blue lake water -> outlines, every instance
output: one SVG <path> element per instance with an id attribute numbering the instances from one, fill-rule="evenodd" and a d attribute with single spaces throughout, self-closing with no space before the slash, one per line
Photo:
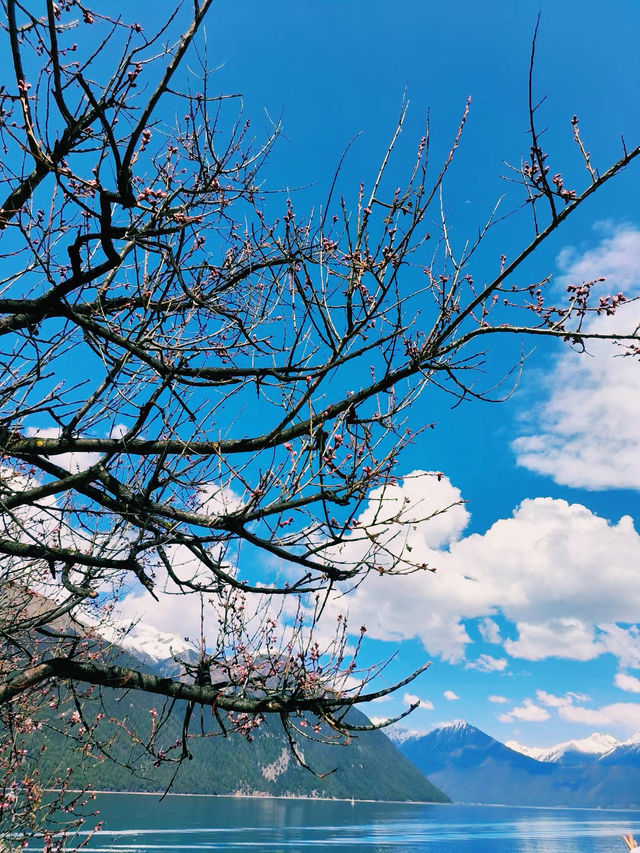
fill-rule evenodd
<path id="1" fill-rule="evenodd" d="M 159 802 L 156 795 L 99 795 L 97 807 L 104 822 L 103 830 L 92 837 L 84 849 L 100 853 L 181 853 L 185 851 L 266 851 L 270 853 L 318 853 L 329 849 L 360 853 L 502 853 L 625 853 L 621 833 L 631 831 L 640 836 L 640 812 L 476 806 L 346 802 L 170 796 Z"/>

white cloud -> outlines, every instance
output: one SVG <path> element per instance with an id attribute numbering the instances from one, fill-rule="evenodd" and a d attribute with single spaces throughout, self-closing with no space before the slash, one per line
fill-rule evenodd
<path id="1" fill-rule="evenodd" d="M 600 727 L 619 727 L 631 734 L 640 729 L 640 704 L 632 703 L 613 703 L 594 710 L 574 705 L 568 705 L 559 709 L 559 715 L 565 720 L 576 723 L 582 723 L 589 726 Z"/>
<path id="2" fill-rule="evenodd" d="M 515 641 L 509 640 L 504 643 L 505 649 L 511 656 L 529 660 L 542 660 L 550 657 L 584 661 L 590 660 L 609 652 L 617 657 L 621 666 L 640 667 L 640 633 L 637 626 L 633 625 L 627 628 L 613 624 L 602 624 L 596 625 L 588 621 L 584 622 L 576 618 L 565 618 L 537 624 L 517 623 L 519 636 Z"/>
<path id="3" fill-rule="evenodd" d="M 468 523 L 469 513 L 464 504 L 460 490 L 441 474 L 416 470 L 404 476 L 401 483 L 373 489 L 368 497 L 365 509 L 358 517 L 352 531 L 340 544 L 326 549 L 323 553 L 324 558 L 334 565 L 344 565 L 351 568 L 364 562 L 371 563 L 383 570 L 413 570 L 419 563 L 434 569 L 441 549 L 458 538 Z"/>
<path id="4" fill-rule="evenodd" d="M 640 679 L 637 678 L 628 674 L 619 672 L 615 675 L 614 682 L 615 686 L 627 692 L 640 693 Z"/>
<path id="5" fill-rule="evenodd" d="M 492 618 L 486 618 L 481 620 L 478 627 L 481 637 L 487 642 L 493 644 L 500 644 L 502 640 L 500 629 L 497 623 Z"/>
<path id="6" fill-rule="evenodd" d="M 214 647 L 225 620 L 223 615 L 230 612 L 231 602 L 211 593 L 202 597 L 196 592 L 184 592 L 178 583 L 173 580 L 162 565 L 157 564 L 154 573 L 154 587 L 155 599 L 142 585 L 136 585 L 119 598 L 115 612 L 121 627 L 140 621 L 154 626 L 158 631 L 177 634 L 199 645 L 201 632 L 207 646 Z M 295 608 L 295 603 L 281 598 L 274 602 L 258 594 L 246 594 L 238 604 L 242 606 L 242 617 L 248 633 L 254 636 L 254 642 L 258 641 L 258 630 L 268 615 L 278 623 L 278 635 L 282 636 L 281 624 L 288 621 L 286 607 Z M 212 585 L 211 573 L 191 552 L 187 547 L 179 544 L 165 546 L 165 551 L 177 580 Z M 236 568 L 229 566 L 223 566 L 231 575 Z"/>
<path id="7" fill-rule="evenodd" d="M 496 658 L 486 654 L 481 654 L 477 659 L 467 664 L 467 669 L 476 669 L 482 672 L 493 672 L 497 671 L 501 672 L 505 670 L 507 666 L 507 662 L 506 658 Z"/>
<path id="8" fill-rule="evenodd" d="M 510 518 L 497 521 L 484 535 L 475 534 L 451 545 L 451 561 L 459 572 L 465 570 L 482 592 L 482 599 L 491 602 L 513 621 L 535 624 L 541 621 L 550 622 L 555 619 L 578 619 L 595 623 L 634 622 L 640 609 L 640 587 L 637 583 L 635 567 L 640 560 L 640 537 L 636 532 L 630 517 L 625 516 L 615 525 L 580 505 L 550 498 L 537 498 L 524 500 Z"/>
<path id="9" fill-rule="evenodd" d="M 28 494 L 42 484 L 35 475 L 18 473 L 8 465 L 0 464 L 0 496 L 4 501 L 8 498 L 21 498 L 26 501 L 11 509 L 0 513 L 0 537 L 26 544 L 45 544 L 57 549 L 68 549 L 89 553 L 93 550 L 106 558 L 120 558 L 130 545 L 126 532 L 103 530 L 91 516 L 73 515 L 73 521 L 81 520 L 84 526 L 72 526 L 61 505 L 61 497 L 57 495 L 45 495 L 32 502 Z M 20 555 L 3 557 L 1 574 L 3 583 L 13 582 L 24 588 L 28 588 L 51 600 L 59 602 L 69 598 L 69 593 L 62 583 L 60 565 L 51 566 L 43 559 L 26 559 Z M 110 593 L 120 585 L 108 570 L 93 580 L 92 589 L 99 593 Z M 87 624 L 102 603 L 97 600 L 74 608 L 74 615 Z M 83 567 L 71 567 L 69 574 L 72 583 L 79 583 L 84 577 Z"/>
<path id="10" fill-rule="evenodd" d="M 634 624 L 640 611 L 640 588 L 635 567 L 640 564 L 640 538 L 629 515 L 613 523 L 580 505 L 549 497 L 524 500 L 510 518 L 497 520 L 484 534 L 460 535 L 468 516 L 465 506 L 456 506 L 448 513 L 411 525 L 406 535 L 412 559 L 437 567 L 436 573 L 419 572 L 402 576 L 370 574 L 348 597 L 350 625 L 366 624 L 370 638 L 395 642 L 418 637 L 428 653 L 452 662 L 462 661 L 472 640 L 466 626 L 474 621 L 483 639 L 501 642 L 506 653 L 529 661 L 557 657 L 586 661 L 607 653 L 617 656 L 622 667 L 640 666 L 640 633 Z M 423 494 L 426 507 L 447 506 L 461 497 L 445 476 L 441 482 L 419 472 L 399 485 L 393 499 L 399 505 L 406 488 L 410 495 Z M 499 615 L 511 624 L 505 640 L 494 618 Z M 505 656 L 495 655 L 477 657 L 487 668 Z M 335 602 L 334 610 L 341 613 L 345 606 L 344 597 Z M 344 559 L 352 543 L 344 543 Z M 432 539 L 430 524 L 438 523 Z"/>
<path id="11" fill-rule="evenodd" d="M 640 414 L 640 371 L 636 358 L 620 357 L 621 350 L 609 342 L 591 342 L 584 354 L 566 350 L 555 360 L 542 385 L 546 400 L 532 408 L 529 435 L 519 437 L 512 443 L 520 465 L 549 476 L 561 484 L 592 489 L 615 488 L 640 489 L 640 436 L 637 425 Z M 597 294 L 607 295 L 621 292 L 632 297 L 640 294 L 640 229 L 627 225 L 618 226 L 600 225 L 605 232 L 598 246 L 588 251 L 563 250 L 558 259 L 558 265 L 562 271 L 558 283 L 563 291 L 570 284 L 579 284 L 604 275 L 606 281 L 598 286 Z M 614 316 L 590 316 L 584 327 L 593 332 L 628 332 L 634 329 L 640 319 L 638 304 L 634 303 L 622 307 Z"/>
<path id="12" fill-rule="evenodd" d="M 488 701 L 492 703 L 499 704 L 507 704 L 510 700 L 506 697 L 499 695 L 494 694 L 489 696 L 488 697 Z"/>
<path id="13" fill-rule="evenodd" d="M 49 458 L 54 464 L 58 465 L 71 473 L 75 473 L 86 470 L 98 462 L 102 457 L 102 453 L 92 453 L 82 452 L 80 453 L 71 453 L 49 454 Z M 30 427 L 25 430 L 25 436 L 45 439 L 52 438 L 59 438 L 61 433 L 61 429 L 56 427 L 50 428 L 40 428 Z"/>
<path id="14" fill-rule="evenodd" d="M 538 624 L 532 624 L 524 622 L 518 623 L 518 640 L 506 640 L 505 649 L 511 656 L 534 661 L 554 657 L 584 661 L 592 659 L 605 651 L 604 647 L 594 641 L 593 628 L 577 619 L 565 618 Z"/>
<path id="15" fill-rule="evenodd" d="M 617 656 L 625 666 L 635 666 L 640 658 L 640 635 L 636 627 L 624 627 L 618 623 L 634 623 L 640 610 L 640 588 L 637 583 L 635 567 L 640 563 L 640 537 L 627 515 L 614 525 L 583 506 L 549 498 L 525 500 L 514 512 L 512 518 L 499 520 L 483 535 L 475 534 L 452 544 L 448 561 L 442 562 L 443 570 L 465 572 L 476 584 L 476 605 L 485 607 L 485 613 L 497 608 L 517 628 L 517 638 L 504 641 L 504 649 L 510 656 L 533 660 L 555 657 L 588 660 L 608 652 Z M 459 610 L 461 616 L 473 617 L 472 608 L 465 612 L 463 604 Z"/>
<path id="16" fill-rule="evenodd" d="M 424 710 L 434 710 L 434 705 L 430 700 L 422 698 L 414 694 L 406 693 L 403 696 L 403 702 L 409 705 L 415 705 L 416 703 L 420 703 L 420 708 Z"/>
<path id="17" fill-rule="evenodd" d="M 499 715 L 498 719 L 502 722 L 507 723 L 511 723 L 517 720 L 529 722 L 542 722 L 548 720 L 550 716 L 549 712 L 544 708 L 537 705 L 530 699 L 525 699 L 522 705 L 514 708 L 510 711 L 503 714 Z"/>
<path id="18" fill-rule="evenodd" d="M 449 701 L 454 701 L 459 700 L 460 697 L 453 691 L 451 690 L 446 690 L 443 692 L 443 696 Z"/>
<path id="19" fill-rule="evenodd" d="M 527 697 L 521 706 L 499 716 L 500 722 L 511 723 L 516 719 L 532 721 L 545 721 L 551 717 L 546 708 L 553 709 L 561 719 L 571 722 L 599 728 L 618 728 L 626 731 L 630 734 L 640 730 L 640 703 L 623 702 L 606 705 L 599 708 L 585 708 L 584 703 L 590 701 L 590 697 L 582 693 L 568 692 L 561 697 L 542 690 L 536 690 L 536 702 Z M 640 680 L 619 672 L 615 683 L 622 675 L 620 687 L 640 693 Z M 631 679 L 627 684 L 626 678 Z"/>
<path id="20" fill-rule="evenodd" d="M 392 554 L 401 565 L 408 546 L 411 560 L 438 568 L 436 572 L 415 572 L 399 576 L 371 573 L 347 598 L 350 625 L 367 625 L 368 637 L 394 642 L 413 637 L 419 638 L 430 655 L 438 655 L 447 660 L 460 659 L 470 638 L 460 619 L 461 611 L 479 617 L 487 613 L 488 603 L 477 601 L 478 588 L 475 582 L 458 571 L 449 571 L 442 563 L 450 558 L 445 546 L 457 540 L 470 518 L 459 491 L 446 477 L 440 479 L 427 472 L 416 471 L 406 476 L 398 486 L 389 488 L 384 494 L 384 512 L 386 517 L 399 512 L 409 523 L 403 528 L 395 522 L 387 524 L 388 560 Z M 352 564 L 361 559 L 363 550 L 371 545 L 357 534 L 346 540 L 337 552 L 337 560 Z M 360 521 L 369 521 L 380 504 L 380 493 L 377 489 Z M 339 597 L 324 610 L 328 618 L 345 609 L 345 598 Z"/>
<path id="21" fill-rule="evenodd" d="M 198 490 L 198 512 L 211 516 L 226 515 L 240 510 L 244 506 L 244 502 L 240 496 L 228 485 L 220 485 L 216 483 L 209 483 Z"/>
<path id="22" fill-rule="evenodd" d="M 395 697 L 394 694 L 387 694 L 379 697 L 371 700 L 372 705 L 374 703 L 378 704 L 383 703 L 388 703 L 394 701 Z"/>
<path id="23" fill-rule="evenodd" d="M 599 632 L 599 640 L 605 650 L 618 658 L 620 666 L 634 668 L 640 667 L 640 631 L 638 625 L 633 625 L 626 627 L 614 624 L 603 624 L 598 626 Z"/>
<path id="24" fill-rule="evenodd" d="M 549 693 L 543 690 L 536 690 L 536 698 L 539 703 L 548 707 L 560 708 L 571 705 L 575 702 L 586 702 L 590 700 L 589 696 L 585 694 L 569 691 L 562 696 L 558 696 Z"/>

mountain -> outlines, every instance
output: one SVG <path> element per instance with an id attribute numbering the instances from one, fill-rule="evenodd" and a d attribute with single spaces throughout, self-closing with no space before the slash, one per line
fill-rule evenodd
<path id="1" fill-rule="evenodd" d="M 294 719 L 290 736 L 295 740 L 300 758 L 319 775 L 310 772 L 294 759 L 289 739 L 278 718 L 269 717 L 253 731 L 251 741 L 240 734 L 225 735 L 211 709 L 195 707 L 188 744 L 190 755 L 181 763 L 164 761 L 154 766 L 160 752 L 170 759 L 179 756 L 186 705 L 133 690 L 94 689 L 67 694 L 61 684 L 52 697 L 16 736 L 15 749 L 24 750 L 24 774 L 35 773 L 42 788 L 58 788 L 71 767 L 75 786 L 102 790 L 157 791 L 171 790 L 183 793 L 252 793 L 383 800 L 449 802 L 448 797 L 429 782 L 411 762 L 401 754 L 382 731 L 354 733 L 348 746 L 324 722 L 317 732 L 310 727 L 317 720 Z M 185 677 L 185 665 L 198 662 L 197 648 L 187 639 L 139 623 L 127 631 L 107 630 L 100 624 L 90 625 L 65 617 L 54 624 L 61 634 L 90 638 L 91 654 L 112 663 L 172 677 Z M 12 584 L 1 606 L 27 608 L 35 615 L 52 608 L 51 600 Z M 353 707 L 344 718 L 358 727 L 371 722 Z M 54 637 L 40 639 L 40 654 L 47 642 L 54 651 L 58 640 Z M 97 726 L 97 743 L 87 741 L 86 729 Z M 144 744 L 151 738 L 155 754 L 148 754 Z"/>
<path id="2" fill-rule="evenodd" d="M 398 748 L 406 756 L 439 787 L 445 790 L 454 801 L 472 802 L 541 805 L 548 804 L 549 792 L 549 778 L 554 768 L 514 751 L 467 723 L 459 721 L 439 728 L 420 737 L 407 738 Z"/>
<path id="3" fill-rule="evenodd" d="M 279 720 L 269 718 L 254 731 L 252 743 L 237 733 L 224 737 L 218 732 L 209 708 L 194 711 L 192 730 L 197 735 L 188 742 L 192 760 L 183 761 L 171 789 L 175 793 L 244 794 L 260 793 L 283 796 L 309 796 L 384 800 L 448 802 L 448 797 L 430 783 L 410 761 L 404 757 L 381 731 L 359 733 L 348 746 L 322 744 L 314 732 L 312 741 L 296 735 L 299 752 L 307 764 L 318 774 L 329 774 L 320 779 L 295 761 Z M 164 763 L 155 768 L 141 745 L 134 742 L 124 729 L 149 735 L 153 709 L 161 723 L 155 745 L 169 756 L 176 754 L 176 743 L 180 738 L 185 705 L 178 702 L 168 716 L 163 715 L 158 700 L 133 691 L 104 691 L 100 701 L 85 702 L 83 712 L 88 719 L 94 719 L 98 710 L 107 715 L 100 728 L 101 738 L 108 742 L 109 759 L 102 758 L 95 749 L 76 771 L 78 785 L 108 790 L 163 791 L 168 785 L 177 765 Z M 37 758 L 43 782 L 56 776 L 56 768 L 76 765 L 80 744 L 49 728 L 43 733 L 48 750 L 40 756 L 37 741 L 31 740 L 29 752 Z M 368 718 L 353 708 L 346 718 L 355 725 L 367 725 Z M 334 733 L 324 727 L 321 736 L 329 737 Z M 135 775 L 127 766 L 136 768 Z"/>
<path id="4" fill-rule="evenodd" d="M 104 689 L 82 703 L 82 720 L 73 725 L 76 708 L 73 702 L 56 709 L 54 716 L 43 719 L 43 729 L 29 734 L 28 749 L 29 759 L 38 766 L 42 786 L 53 788 L 66 767 L 73 767 L 76 785 L 103 790 L 163 791 L 170 785 L 175 793 L 246 794 L 258 793 L 283 796 L 308 796 L 384 800 L 449 802 L 447 795 L 430 783 L 381 731 L 363 732 L 353 736 L 349 745 L 321 743 L 322 738 L 336 742 L 335 733 L 324 724 L 317 734 L 304 719 L 293 720 L 300 732 L 292 732 L 304 762 L 323 778 L 316 776 L 296 762 L 279 719 L 268 719 L 252 732 L 252 742 L 239 734 L 223 735 L 210 708 L 194 709 L 188 746 L 193 760 L 184 760 L 172 782 L 178 764 L 164 762 L 155 768 L 154 757 L 147 754 L 141 741 L 148 738 L 154 726 L 154 747 L 170 757 L 178 755 L 186 703 L 173 703 L 136 691 Z M 167 674 L 166 642 L 173 644 L 175 637 L 160 639 L 145 631 L 132 637 L 128 650 L 118 653 L 117 663 Z M 106 745 L 106 756 L 95 747 L 85 753 L 83 734 L 85 720 L 91 723 L 100 715 L 100 741 Z M 369 720 L 353 707 L 345 719 L 357 726 L 369 725 Z M 135 636 L 142 643 L 142 652 L 135 648 Z M 174 658 L 168 658 L 168 667 L 176 666 Z"/>
<path id="5" fill-rule="evenodd" d="M 636 733 L 633 737 L 626 741 L 618 744 L 601 758 L 601 764 L 609 766 L 615 765 L 636 766 L 640 766 L 640 733 Z"/>
<path id="6" fill-rule="evenodd" d="M 545 761 L 567 765 L 582 765 L 586 763 L 594 762 L 613 750 L 622 745 L 616 738 L 607 734 L 594 733 L 588 737 L 560 743 L 548 748 L 527 747 L 514 741 L 508 741 L 505 745 L 509 748 L 540 761 Z"/>
<path id="7" fill-rule="evenodd" d="M 407 729 L 397 724 L 393 724 L 385 729 L 385 734 L 397 747 L 405 741 L 412 738 L 422 737 L 425 733 L 423 730 L 413 730 Z"/>
<path id="8" fill-rule="evenodd" d="M 173 633 L 161 632 L 149 625 L 141 622 L 134 624 L 131 628 L 117 643 L 120 647 L 130 652 L 139 659 L 149 663 L 158 664 L 171 659 L 175 656 L 183 657 L 185 654 L 197 657 L 198 651 L 194 643 Z"/>
<path id="9" fill-rule="evenodd" d="M 176 659 L 194 664 L 198 661 L 199 653 L 195 643 L 174 633 L 160 631 L 147 623 L 138 622 L 124 630 L 104 626 L 100 626 L 101 635 L 108 641 L 129 653 L 139 661 L 169 677 L 181 677 L 184 669 Z"/>
<path id="10" fill-rule="evenodd" d="M 400 750 L 434 783 L 457 802 L 519 805 L 627 808 L 640 808 L 640 737 L 619 745 L 602 755 L 597 755 L 593 750 L 607 746 L 606 736 L 595 737 L 587 744 L 577 742 L 563 750 L 560 745 L 545 753 L 556 755 L 557 760 L 538 760 L 497 741 L 468 723 L 456 722 L 420 736 L 407 738 L 399 746 Z"/>

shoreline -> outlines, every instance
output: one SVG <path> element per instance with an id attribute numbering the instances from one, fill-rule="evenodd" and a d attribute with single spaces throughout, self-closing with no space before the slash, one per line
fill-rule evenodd
<path id="1" fill-rule="evenodd" d="M 640 812 L 640 806 L 602 807 L 583 807 L 556 805 L 538 805 L 468 802 L 451 802 L 445 803 L 432 801 L 366 799 L 329 797 L 317 797 L 301 795 L 277 795 L 259 792 L 251 793 L 230 793 L 222 794 L 165 792 L 161 791 L 114 791 L 93 789 L 86 792 L 97 795 L 119 795 L 161 797 L 180 797 L 201 798 L 261 800 L 265 799 L 283 801 L 298 801 L 324 803 L 382 804 L 416 806 L 429 806 L 499 808 L 591 812 Z M 77 789 L 69 793 L 83 793 Z"/>
<path id="2" fill-rule="evenodd" d="M 161 797 L 196 797 L 240 800 L 238 799 L 270 799 L 284 801 L 303 801 L 327 803 L 359 803 L 382 804 L 411 805 L 456 805 L 452 803 L 442 803 L 435 801 L 398 800 L 364 799 L 340 797 L 321 797 L 306 795 L 277 795 L 264 792 L 242 793 L 238 792 L 219 794 L 182 792 L 146 791 L 121 791 L 94 789 L 83 791 L 79 789 L 69 789 L 69 793 L 82 793 L 100 795 L 123 795 Z M 45 789 L 52 792 L 57 789 Z"/>

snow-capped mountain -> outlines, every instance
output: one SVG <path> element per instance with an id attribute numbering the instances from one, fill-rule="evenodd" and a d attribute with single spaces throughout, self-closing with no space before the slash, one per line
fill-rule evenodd
<path id="1" fill-rule="evenodd" d="M 419 736 L 405 738 L 398 748 L 432 781 L 457 802 L 545 806 L 640 808 L 640 734 L 622 744 L 609 735 L 597 734 L 540 751 L 545 757 L 543 761 L 535 757 L 535 751 L 517 744 L 502 744 L 471 725 L 458 721 Z"/>
<path id="2" fill-rule="evenodd" d="M 462 720 L 452 720 L 454 721 L 440 723 L 436 728 L 428 731 L 424 730 L 413 730 L 405 728 L 397 724 L 391 725 L 385 731 L 388 738 L 397 745 L 401 744 L 408 740 L 421 738 L 436 730 L 440 731 L 445 729 L 450 730 L 449 734 L 467 729 L 474 729 L 469 724 Z"/>
<path id="3" fill-rule="evenodd" d="M 160 631 L 151 625 L 139 621 L 126 629 L 111 628 L 106 632 L 103 627 L 101 631 L 105 639 L 131 654 L 141 662 L 160 670 L 167 676 L 179 675 L 182 668 L 176 659 L 193 663 L 198 659 L 198 651 L 196 645 L 188 639 L 173 633 Z"/>
<path id="4" fill-rule="evenodd" d="M 149 662 L 158 663 L 174 656 L 190 655 L 197 651 L 195 644 L 185 638 L 173 633 L 159 631 L 151 625 L 143 623 L 136 623 L 118 643 L 123 648 L 139 657 L 144 656 Z"/>
<path id="5" fill-rule="evenodd" d="M 600 763 L 610 765 L 627 765 L 636 766 L 640 765 L 640 731 L 629 739 L 619 744 L 608 753 L 601 757 Z"/>
<path id="6" fill-rule="evenodd" d="M 409 739 L 419 737 L 425 734 L 425 730 L 410 730 L 398 725 L 392 725 L 384 729 L 384 731 L 388 738 L 397 746 Z M 374 722 L 378 722 L 378 718 L 372 718 Z M 379 721 L 383 721 L 381 717 Z"/>
<path id="7" fill-rule="evenodd" d="M 555 769 L 550 765 L 546 765 L 511 749 L 465 721 L 456 721 L 437 728 L 421 737 L 408 739 L 398 747 L 423 773 L 454 800 L 460 802 L 547 805 L 550 799 L 548 774 Z"/>
<path id="8" fill-rule="evenodd" d="M 394 724 L 384 729 L 386 735 L 394 744 L 398 745 L 403 743 L 408 740 L 421 738 L 428 734 L 430 730 L 420 730 L 408 729 L 398 724 Z M 449 728 L 454 729 L 459 728 L 463 728 L 469 725 L 465 721 L 459 720 L 439 724 L 436 728 L 439 729 Z M 374 722 L 382 721 L 385 718 L 379 718 L 371 717 Z"/>
<path id="9" fill-rule="evenodd" d="M 505 745 L 515 751 L 533 758 L 538 761 L 562 764 L 583 764 L 591 761 L 595 761 L 623 744 L 614 737 L 608 734 L 594 733 L 588 737 L 562 742 L 550 747 L 529 747 L 514 741 L 508 741 Z"/>

